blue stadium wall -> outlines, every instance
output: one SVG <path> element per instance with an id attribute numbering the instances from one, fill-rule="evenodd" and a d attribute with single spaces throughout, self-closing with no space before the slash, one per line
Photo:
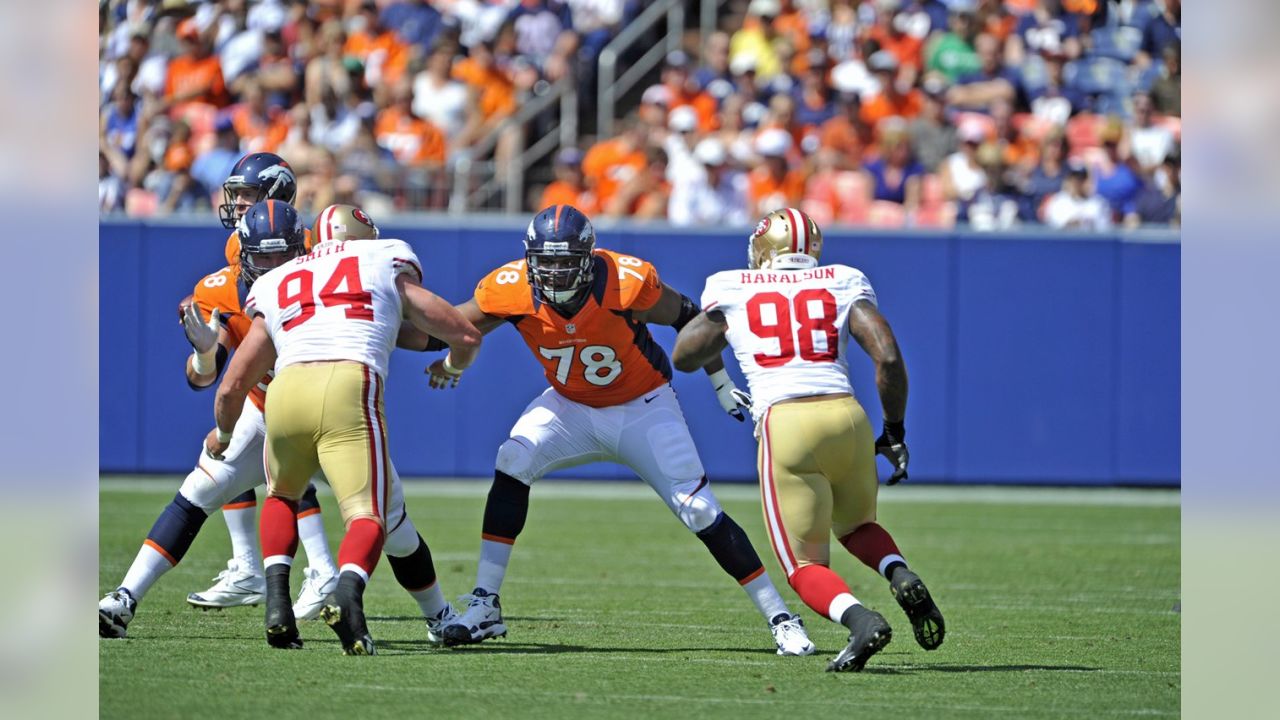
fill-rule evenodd
<path id="1" fill-rule="evenodd" d="M 858 266 L 870 277 L 903 348 L 911 380 L 908 420 L 912 480 L 929 482 L 1114 485 L 1175 485 L 1180 483 L 1180 251 L 1176 234 L 1091 236 L 948 233 L 897 234 L 830 232 L 823 259 Z M 177 322 L 176 305 L 202 275 L 221 267 L 224 231 L 205 225 L 105 221 L 100 227 L 100 467 L 107 473 L 185 473 L 191 468 L 212 419 L 212 391 L 192 392 L 181 369 L 190 349 Z M 405 476 L 491 476 L 495 450 L 524 406 L 546 386 L 538 365 L 512 329 L 500 328 L 487 338 L 481 358 L 455 391 L 430 391 L 422 373 L 431 356 L 403 351 L 395 353 L 386 396 L 393 462 Z M 407 239 L 423 260 L 429 288 L 453 302 L 465 300 L 483 273 L 520 255 L 521 224 L 469 220 L 464 224 L 385 228 L 385 236 Z M 707 274 L 745 264 L 744 232 L 680 232 L 636 226 L 601 227 L 601 244 L 654 262 L 666 282 L 697 299 Z M 678 375 L 674 382 L 711 479 L 754 481 L 755 447 L 750 427 L 724 416 L 703 375 Z M 851 365 L 855 389 L 878 429 L 880 414 L 870 362 L 853 346 Z M 625 469 L 595 464 L 564 473 L 568 477 L 630 478 Z M 669 328 L 657 328 L 658 341 L 669 349 L 675 335 Z"/>

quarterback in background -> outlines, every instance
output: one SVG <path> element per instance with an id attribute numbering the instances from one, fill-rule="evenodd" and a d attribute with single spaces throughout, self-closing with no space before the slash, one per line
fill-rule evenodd
<path id="1" fill-rule="evenodd" d="M 647 322 L 680 327 L 698 314 L 693 302 L 660 281 L 654 266 L 637 258 L 595 247 L 595 232 L 586 215 L 571 206 L 555 205 L 536 214 L 527 229 L 524 258 L 497 268 L 479 282 L 472 299 L 459 307 L 464 317 L 485 333 L 510 322 L 542 365 L 550 387 L 530 403 L 497 452 L 495 477 L 484 511 L 476 585 L 458 622 L 443 629 L 445 644 L 472 643 L 507 634 L 498 597 L 516 538 L 525 526 L 531 485 L 550 471 L 597 461 L 617 462 L 631 468 L 705 545 L 722 568 L 742 586 L 771 629 L 779 655 L 808 655 L 814 651 L 798 616 L 793 615 L 773 586 L 745 532 L 721 508 L 711 488 L 671 385 L 671 363 L 647 330 Z M 743 420 L 723 363 L 708 368 L 724 410 Z M 455 358 L 448 356 L 429 367 L 434 387 L 452 387 L 462 373 Z"/>
<path id="2" fill-rule="evenodd" d="M 363 592 L 387 540 L 388 510 L 401 488 L 390 466 L 383 408 L 383 387 L 404 318 L 421 331 L 447 343 L 458 366 L 467 366 L 479 348 L 481 334 L 450 305 L 421 287 L 422 269 L 409 245 L 399 240 L 324 241 L 302 256 L 302 228 L 292 207 L 269 199 L 248 211 L 251 217 L 261 206 L 284 227 L 273 235 L 280 250 L 295 249 L 255 282 L 245 303 L 245 314 L 254 319 L 248 335 L 230 364 L 215 399 L 215 428 L 205 440 L 209 456 L 221 458 L 230 446 L 248 395 L 274 366 L 274 378 L 266 398 L 265 456 L 269 493 L 262 510 L 261 533 L 267 589 L 265 622 L 268 644 L 281 649 L 302 647 L 289 597 L 289 574 L 298 543 L 297 506 L 315 472 L 322 469 L 338 501 L 347 528 L 338 553 L 339 580 L 320 615 L 338 635 L 346 655 L 374 654 L 363 610 Z M 320 232 L 336 227 L 322 212 Z M 447 605 L 435 586 L 438 603 Z"/>
<path id="3" fill-rule="evenodd" d="M 921 579 L 910 570 L 890 534 L 875 522 L 878 485 L 875 463 L 876 453 L 887 455 L 896 468 L 888 484 L 907 478 L 908 451 L 903 438 L 908 379 L 893 331 L 878 311 L 875 293 L 862 271 L 842 265 L 819 265 L 823 237 L 815 222 L 799 210 L 788 208 L 764 216 L 749 239 L 749 270 L 724 271 L 709 277 L 702 299 L 703 312 L 680 332 L 672 355 L 677 369 L 688 373 L 718 360 L 727 344 L 731 346 L 748 381 L 759 442 L 758 460 L 764 516 L 771 543 L 793 589 L 811 609 L 850 630 L 849 644 L 828 664 L 828 671 L 861 671 L 868 659 L 891 641 L 891 627 L 880 614 L 861 605 L 842 578 L 829 569 L 829 538 L 832 532 L 849 552 L 889 580 L 891 591 L 911 622 L 917 642 L 926 650 L 936 649 L 944 639 L 944 620 Z M 851 334 L 873 360 L 885 421 L 882 436 L 874 440 L 870 424 L 849 383 L 846 347 Z"/>

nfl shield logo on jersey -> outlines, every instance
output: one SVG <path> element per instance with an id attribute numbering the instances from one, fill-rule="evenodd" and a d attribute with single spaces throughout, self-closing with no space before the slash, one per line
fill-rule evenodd
<path id="1" fill-rule="evenodd" d="M 574 334 L 576 331 L 576 325 L 573 323 L 568 323 L 565 327 L 565 331 L 569 334 Z"/>

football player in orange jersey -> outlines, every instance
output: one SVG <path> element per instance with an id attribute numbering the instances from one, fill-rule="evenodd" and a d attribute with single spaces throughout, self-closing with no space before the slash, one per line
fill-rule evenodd
<path id="1" fill-rule="evenodd" d="M 514 324 L 542 365 L 551 387 L 529 405 L 497 452 L 495 477 L 485 508 L 476 585 L 458 622 L 443 628 L 445 645 L 473 643 L 507 634 L 498 597 L 514 543 L 526 521 L 530 485 L 550 471 L 596 461 L 614 461 L 632 468 L 667 504 L 670 509 L 705 545 L 723 569 L 739 582 L 769 624 L 779 655 L 806 655 L 815 651 L 798 616 L 792 614 L 772 584 L 745 532 L 723 511 L 712 492 L 671 385 L 671 363 L 647 330 L 647 322 L 681 327 L 699 312 L 693 302 L 661 282 L 654 267 L 638 258 L 596 248 L 594 229 L 586 216 L 572 206 L 556 205 L 539 212 L 527 228 L 525 259 L 501 266 L 481 280 L 472 299 L 458 308 L 484 334 L 507 322 Z M 742 420 L 732 383 L 722 365 L 708 368 L 724 409 Z M 461 373 L 446 357 L 429 367 L 432 387 L 455 386 Z"/>
<path id="2" fill-rule="evenodd" d="M 235 503 L 247 501 L 247 517 L 234 515 L 235 522 L 248 525 L 232 535 L 235 557 L 212 590 L 187 598 L 195 605 L 220 598 L 229 605 L 256 605 L 264 600 L 265 586 L 254 516 L 255 488 L 265 482 L 262 458 L 265 427 L 262 416 L 268 375 L 255 390 L 236 427 L 232 444 L 219 460 L 202 454 L 172 501 L 160 515 L 118 589 L 107 594 L 99 604 L 100 637 L 124 637 L 137 605 L 154 582 L 182 559 L 209 514 L 221 507 L 231 527 Z M 183 308 L 184 326 L 196 352 L 187 361 L 188 380 L 194 388 L 212 387 L 230 352 L 244 339 L 251 324 L 242 309 L 243 295 L 262 272 L 302 252 L 307 236 L 298 228 L 300 243 L 281 240 L 278 252 L 243 248 L 237 237 L 237 263 L 205 277 L 196 287 L 192 302 Z M 456 614 L 440 593 L 428 548 L 404 510 L 402 495 L 397 490 L 388 504 L 388 534 L 384 548 L 398 581 L 413 595 L 428 623 L 428 640 L 439 642 L 436 627 Z M 298 511 L 298 527 L 310 562 L 294 613 L 297 618 L 317 617 L 326 598 L 336 588 L 338 572 L 329 551 L 313 486 Z M 315 234 L 324 239 L 376 238 L 379 232 L 367 214 L 352 206 L 333 206 L 320 213 Z M 406 332 L 399 338 L 399 346 L 423 350 L 425 336 Z M 280 211 L 280 220 L 296 216 L 291 207 Z M 281 235 L 290 234 L 292 229 L 280 227 Z"/>
<path id="3" fill-rule="evenodd" d="M 235 281 L 243 258 L 236 224 L 252 204 L 268 199 L 291 203 L 296 195 L 297 181 L 293 170 L 283 158 L 273 153 L 250 153 L 237 161 L 223 186 L 224 202 L 218 209 L 221 224 L 232 231 L 226 243 L 227 269 L 231 283 L 217 286 L 229 288 L 234 296 L 232 304 L 220 309 L 223 319 L 241 317 L 239 285 Z M 188 596 L 188 602 L 199 607 L 228 607 L 261 602 L 264 590 L 257 534 L 255 485 L 222 506 L 231 539 L 233 558 L 211 588 Z M 314 617 L 319 611 L 322 602 L 336 584 L 337 572 L 331 557 L 315 490 L 312 485 L 299 508 L 299 524 L 310 565 L 304 570 L 297 611 L 299 617 Z M 188 365 L 188 382 L 195 390 L 211 387 L 218 373 L 202 379 L 192 374 L 194 355 Z M 200 316 L 189 315 L 183 319 L 189 339 L 198 352 L 192 333 L 199 334 Z M 219 338 L 218 347 L 227 350 L 235 348 L 221 340 L 230 339 L 237 345 L 244 335 L 239 333 L 233 338 Z M 215 357 L 218 371 L 225 365 L 226 355 L 224 351 L 220 358 Z M 309 249 L 313 239 L 304 231 L 304 246 Z M 201 283 L 219 283 L 218 279 L 204 278 Z M 215 301 L 200 309 L 207 314 Z M 243 285 L 246 290 L 251 280 Z M 204 333 L 207 346 L 208 333 Z"/>

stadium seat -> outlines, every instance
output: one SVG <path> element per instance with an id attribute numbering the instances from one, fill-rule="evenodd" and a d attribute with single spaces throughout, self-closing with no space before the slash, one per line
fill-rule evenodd
<path id="1" fill-rule="evenodd" d="M 1081 113 L 1071 118 L 1066 125 L 1066 136 L 1070 147 L 1073 152 L 1090 147 L 1096 147 L 1100 145 L 1099 133 L 1105 120 L 1102 116 L 1091 113 Z"/>
<path id="2" fill-rule="evenodd" d="M 918 228 L 935 228 L 948 229 L 954 227 L 956 215 L 956 207 L 954 203 L 948 202 L 943 202 L 928 206 L 922 205 L 913 216 L 913 225 Z"/>
<path id="3" fill-rule="evenodd" d="M 1011 117 L 1010 122 L 1014 129 L 1029 139 L 1038 143 L 1058 126 L 1050 120 L 1036 116 L 1030 113 L 1018 113 Z"/>
<path id="4" fill-rule="evenodd" d="M 1127 78 L 1127 64 L 1115 59 L 1106 57 L 1088 57 L 1068 64 L 1064 69 L 1064 80 L 1067 86 L 1080 92 L 1092 95 L 1110 93 L 1118 94 L 1127 92 L 1129 85 Z"/>
<path id="5" fill-rule="evenodd" d="M 967 125 L 973 125 L 981 128 L 986 138 L 991 139 L 996 137 L 996 125 L 994 120 L 987 114 L 975 112 L 956 112 L 953 118 L 953 123 L 956 128 L 961 128 Z"/>
<path id="6" fill-rule="evenodd" d="M 1134 27 L 1116 26 L 1095 28 L 1090 34 L 1090 39 L 1092 44 L 1091 55 L 1098 57 L 1115 59 L 1127 63 L 1131 62 L 1140 48 L 1142 39 L 1142 32 Z"/>
<path id="7" fill-rule="evenodd" d="M 877 200 L 870 205 L 867 215 L 867 224 L 873 227 L 882 228 L 903 228 L 906 223 L 906 212 L 902 205 L 891 201 Z"/>
<path id="8" fill-rule="evenodd" d="M 159 207 L 159 198 L 155 193 L 141 188 L 133 188 L 128 191 L 125 198 L 124 208 L 127 215 L 134 217 L 150 217 L 155 215 Z"/>

